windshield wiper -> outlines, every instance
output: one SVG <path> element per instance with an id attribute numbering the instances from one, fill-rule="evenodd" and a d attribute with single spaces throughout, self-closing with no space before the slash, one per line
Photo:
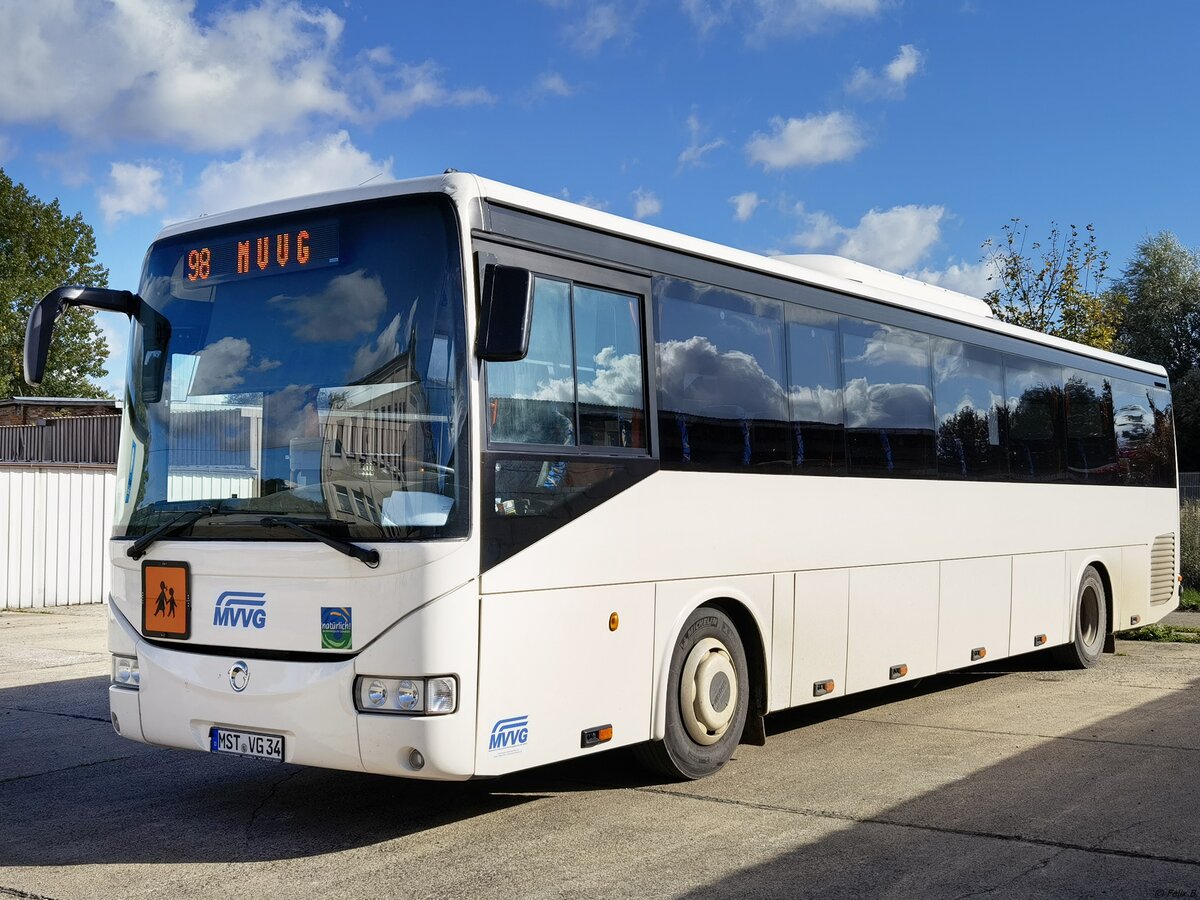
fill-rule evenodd
<path id="1" fill-rule="evenodd" d="M 151 544 L 162 538 L 178 532 L 203 517 L 215 515 L 222 511 L 218 507 L 204 506 L 186 511 L 142 536 L 129 547 L 126 552 L 128 556 L 136 560 L 142 557 Z"/>
<path id="2" fill-rule="evenodd" d="M 344 526 L 344 523 L 334 520 L 299 520 L 282 516 L 265 516 L 258 523 L 264 527 L 286 527 L 316 539 L 339 552 L 357 559 L 370 568 L 377 568 L 380 562 L 380 555 L 376 549 L 365 549 L 353 543 L 322 533 L 317 526 Z"/>

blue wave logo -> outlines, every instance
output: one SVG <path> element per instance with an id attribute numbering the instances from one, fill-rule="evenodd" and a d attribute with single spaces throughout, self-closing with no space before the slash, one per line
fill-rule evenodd
<path id="1" fill-rule="evenodd" d="M 494 724 L 489 737 L 489 752 L 498 753 L 503 751 L 510 752 L 515 752 L 524 748 L 529 739 L 528 714 L 499 720 Z"/>
<path id="2" fill-rule="evenodd" d="M 213 626 L 264 629 L 266 624 L 265 592 L 249 592 L 227 591 L 220 594 L 216 601 L 213 619 Z"/>

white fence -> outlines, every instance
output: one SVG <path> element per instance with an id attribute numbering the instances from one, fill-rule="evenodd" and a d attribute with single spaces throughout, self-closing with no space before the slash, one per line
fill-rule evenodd
<path id="1" fill-rule="evenodd" d="M 107 550 L 115 499 L 116 475 L 111 467 L 0 465 L 0 608 L 31 608 L 104 602 L 111 587 Z"/>

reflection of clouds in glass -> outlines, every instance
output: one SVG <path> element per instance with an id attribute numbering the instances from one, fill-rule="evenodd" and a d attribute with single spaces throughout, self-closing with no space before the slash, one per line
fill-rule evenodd
<path id="1" fill-rule="evenodd" d="M 870 338 L 865 338 L 865 347 L 859 356 L 847 358 L 846 363 L 862 363 L 869 366 L 878 366 L 894 364 L 924 368 L 928 366 L 929 358 L 928 351 L 924 340 L 909 340 L 909 332 L 895 331 L 887 326 L 880 325 Z"/>
<path id="2" fill-rule="evenodd" d="M 278 368 L 282 365 L 281 361 L 264 357 L 251 366 L 251 344 L 244 338 L 226 337 L 206 346 L 201 350 L 195 363 L 195 373 L 188 392 L 192 395 L 208 395 L 229 392 L 245 382 L 245 373 L 260 373 Z"/>
<path id="3" fill-rule="evenodd" d="M 641 409 L 643 405 L 642 392 L 641 357 L 637 354 L 618 355 L 614 347 L 609 346 L 599 352 L 593 359 L 597 368 L 590 382 L 579 381 L 578 396 L 581 403 L 612 407 L 621 407 Z M 575 386 L 571 377 L 557 378 L 537 382 L 537 391 L 513 394 L 518 399 L 575 402 Z"/>
<path id="4" fill-rule="evenodd" d="M 243 383 L 245 379 L 242 374 L 249 364 L 251 353 L 251 344 L 243 338 L 225 337 L 203 348 L 200 352 L 195 373 L 189 393 L 196 395 L 216 394 L 230 391 Z"/>
<path id="5" fill-rule="evenodd" d="M 399 336 L 403 321 L 403 313 L 397 313 L 378 337 L 373 341 L 369 341 L 357 350 L 351 373 L 350 380 L 358 379 L 374 371 L 399 356 L 400 352 Z"/>
<path id="6" fill-rule="evenodd" d="M 836 388 L 816 387 L 803 387 L 793 386 L 789 393 L 789 400 L 793 414 L 793 420 L 797 422 L 811 422 L 838 425 L 842 424 L 842 392 Z"/>
<path id="7" fill-rule="evenodd" d="M 286 446 L 293 437 L 316 437 L 317 411 L 315 401 L 315 393 L 312 385 L 289 384 L 288 386 L 266 398 L 264 417 L 265 431 L 264 442 L 269 448 Z"/>
<path id="8" fill-rule="evenodd" d="M 365 268 L 333 277 L 320 293 L 300 296 L 277 295 L 267 300 L 270 305 L 287 305 L 289 313 L 293 316 L 291 328 L 293 335 L 302 340 L 313 342 L 343 342 L 374 331 L 378 318 L 387 307 L 387 296 L 379 275 L 367 276 Z"/>
<path id="9" fill-rule="evenodd" d="M 785 394 L 780 384 L 767 374 L 753 357 L 740 351 L 721 352 L 706 337 L 694 336 L 684 341 L 673 340 L 658 344 L 660 386 L 670 410 L 702 416 L 729 416 L 733 410 L 740 416 L 786 421 L 788 417 Z"/>
<path id="10" fill-rule="evenodd" d="M 982 404 L 973 397 L 969 386 L 964 386 L 960 399 L 947 411 L 941 412 L 939 416 L 939 424 L 949 421 L 965 410 L 970 410 L 974 412 L 981 418 L 990 419 L 995 409 L 1003 405 L 1003 397 L 989 390 L 987 402 Z M 945 397 L 939 392 L 938 404 L 941 411 Z"/>
<path id="11" fill-rule="evenodd" d="M 845 387 L 846 425 L 851 428 L 875 427 L 882 428 L 927 429 L 931 427 L 932 396 L 930 391 L 925 385 L 880 383 L 870 385 L 864 377 L 849 380 Z"/>

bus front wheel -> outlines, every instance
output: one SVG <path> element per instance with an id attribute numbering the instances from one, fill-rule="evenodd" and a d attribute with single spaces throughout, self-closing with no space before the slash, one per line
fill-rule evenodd
<path id="1" fill-rule="evenodd" d="M 750 694 L 746 656 L 740 637 L 732 621 L 721 610 L 702 606 L 689 617 L 673 650 L 668 677 L 665 739 L 641 746 L 639 754 L 645 764 L 673 778 L 696 779 L 715 773 L 729 760 L 740 740 L 746 721 Z"/>
<path id="2" fill-rule="evenodd" d="M 1089 668 L 1095 666 L 1100 660 L 1106 638 L 1108 600 L 1103 580 L 1094 566 L 1089 565 L 1085 570 L 1081 579 L 1075 606 L 1075 640 L 1056 649 L 1059 660 L 1065 665 L 1075 668 Z"/>

